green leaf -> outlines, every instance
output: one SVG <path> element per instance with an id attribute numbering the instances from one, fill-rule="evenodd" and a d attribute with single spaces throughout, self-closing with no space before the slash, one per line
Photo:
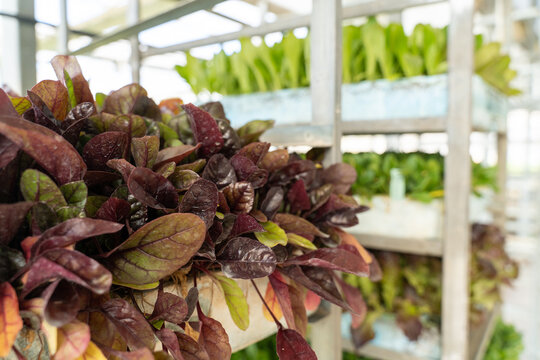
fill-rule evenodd
<path id="1" fill-rule="evenodd" d="M 57 210 L 62 207 L 67 206 L 67 204 L 62 193 L 52 179 L 45 174 L 35 169 L 26 169 L 21 176 L 20 185 L 21 191 L 25 200 L 42 202 L 50 206 L 53 210 Z"/>
<path id="2" fill-rule="evenodd" d="M 64 69 L 64 77 L 65 83 L 68 93 L 68 97 L 71 108 L 73 108 L 77 106 L 77 101 L 72 80 L 68 72 Z"/>
<path id="3" fill-rule="evenodd" d="M 130 236 L 109 258 L 109 267 L 114 277 L 113 281 L 136 285 L 143 285 L 155 282 L 173 273 L 183 266 L 194 256 L 201 246 L 204 240 L 206 232 L 206 227 L 204 223 L 198 216 L 188 213 L 172 213 L 158 218 L 146 224 Z"/>
<path id="4" fill-rule="evenodd" d="M 108 197 L 104 196 L 88 196 L 85 207 L 85 212 L 88 217 L 94 217 L 96 213 L 104 202 L 108 200 Z"/>
<path id="5" fill-rule="evenodd" d="M 82 210 L 85 208 L 87 200 L 88 189 L 84 181 L 78 181 L 67 183 L 61 186 L 60 189 L 68 205 L 78 208 Z"/>
<path id="6" fill-rule="evenodd" d="M 102 108 L 105 102 L 105 100 L 107 96 L 106 94 L 99 92 L 97 94 L 96 92 L 95 99 L 96 103 L 99 108 Z"/>
<path id="7" fill-rule="evenodd" d="M 137 290 L 149 290 L 157 288 L 159 285 L 159 281 L 142 285 L 132 284 L 125 283 L 113 280 L 113 284 Z"/>
<path id="8" fill-rule="evenodd" d="M 316 250 L 317 248 L 311 241 L 302 236 L 298 235 L 294 233 L 287 233 L 288 243 L 291 244 L 302 247 L 307 249 Z"/>
<path id="9" fill-rule="evenodd" d="M 273 247 L 277 245 L 286 245 L 288 241 L 288 237 L 284 230 L 275 223 L 271 221 L 268 221 L 261 224 L 266 231 L 264 232 L 256 232 L 254 233 L 257 239 L 263 244 L 269 247 Z"/>
<path id="10" fill-rule="evenodd" d="M 235 324 L 242 330 L 246 330 L 249 326 L 249 309 L 246 298 L 242 290 L 233 278 L 231 279 L 221 275 L 213 274 L 213 276 L 218 280 L 224 292 L 226 303 L 229 309 L 231 317 Z"/>

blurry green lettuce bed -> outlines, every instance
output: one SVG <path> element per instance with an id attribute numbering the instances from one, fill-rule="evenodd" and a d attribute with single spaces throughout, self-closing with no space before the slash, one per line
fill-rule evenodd
<path id="1" fill-rule="evenodd" d="M 228 55 L 222 50 L 208 60 L 199 59 L 188 53 L 185 66 L 176 65 L 176 70 L 190 85 L 195 94 L 206 91 L 230 95 L 272 91 L 289 88 L 308 87 L 310 83 L 310 36 L 298 38 L 291 32 L 286 32 L 281 41 L 270 47 L 264 41 L 256 47 L 249 38 L 240 39 L 241 51 Z M 374 18 L 370 18 L 365 24 L 358 26 L 351 25 L 343 27 L 343 83 L 354 83 L 366 80 L 387 79 L 392 80 L 405 77 L 441 74 L 447 72 L 447 28 L 435 28 L 429 25 L 418 24 L 410 35 L 406 35 L 401 24 L 392 23 L 385 27 L 379 24 Z M 479 34 L 475 39 L 475 72 L 489 84 L 505 95 L 518 95 L 520 91 L 511 87 L 510 83 L 517 73 L 510 68 L 510 57 L 502 53 L 500 43 L 495 42 L 485 43 Z"/>
<path id="2" fill-rule="evenodd" d="M 420 152 L 408 153 L 388 152 L 381 154 L 370 152 L 353 154 L 346 152 L 343 156 L 343 162 L 350 164 L 356 169 L 358 176 L 351 189 L 352 193 L 361 197 L 370 198 L 375 195 L 389 195 L 390 171 L 394 168 L 400 169 L 405 181 L 407 196 L 418 201 L 428 202 L 435 198 L 441 198 L 444 194 L 444 157 L 437 153 L 432 154 Z M 472 190 L 478 196 L 480 188 L 489 188 L 497 191 L 496 180 L 497 168 L 493 166 L 487 166 L 472 162 Z"/>

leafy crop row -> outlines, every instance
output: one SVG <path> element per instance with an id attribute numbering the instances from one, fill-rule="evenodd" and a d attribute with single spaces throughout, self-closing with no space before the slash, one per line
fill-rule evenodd
<path id="1" fill-rule="evenodd" d="M 190 85 L 196 94 L 205 90 L 227 95 L 272 91 L 289 88 L 306 87 L 310 85 L 310 37 L 298 38 L 291 32 L 287 32 L 281 41 L 270 47 L 263 42 L 257 47 L 247 38 L 240 39 L 242 49 L 238 52 L 227 56 L 223 50 L 208 61 L 194 57 L 188 51 L 186 65 L 175 67 L 178 72 Z M 442 74 L 448 71 L 447 56 L 447 28 L 435 28 L 429 25 L 420 24 L 415 27 L 411 35 L 407 36 L 400 24 L 393 23 L 384 28 L 372 17 L 364 24 L 359 26 L 350 25 L 343 28 L 343 83 L 354 83 L 366 80 L 386 79 L 393 80 L 405 77 Z M 491 85 L 505 95 L 518 95 L 520 91 L 511 87 L 510 83 L 517 73 L 509 67 L 511 58 L 501 52 L 501 44 L 496 42 L 484 43 L 482 36 L 475 36 L 475 72 Z"/>
<path id="2" fill-rule="evenodd" d="M 437 153 L 433 154 L 420 152 L 412 153 L 401 153 L 387 152 L 382 154 L 372 153 L 344 154 L 343 161 L 354 167 L 358 174 L 356 181 L 352 186 L 352 193 L 359 196 L 369 198 L 375 195 L 388 195 L 391 177 L 390 173 L 391 169 L 396 168 L 400 170 L 404 178 L 406 187 L 406 194 L 416 200 L 428 202 L 435 198 L 441 198 L 444 194 L 444 157 Z M 478 196 L 480 188 L 490 188 L 497 191 L 496 178 L 496 167 L 489 167 L 472 161 L 472 184 L 473 192 Z"/>
<path id="3" fill-rule="evenodd" d="M 440 259 L 426 256 L 407 255 L 383 251 L 373 253 L 380 266 L 381 273 L 378 282 L 348 274 L 344 275 L 346 282 L 362 290 L 367 307 L 367 314 L 361 326 L 350 330 L 356 346 L 361 346 L 375 337 L 372 327 L 375 320 L 383 313 L 395 313 L 398 325 L 409 339 L 416 341 L 421 334 L 425 321 L 440 323 L 442 284 L 442 263 Z M 470 319 L 473 324 L 479 323 L 501 298 L 500 291 L 503 285 L 510 285 L 512 280 L 518 276 L 518 266 L 507 254 L 504 247 L 505 238 L 496 226 L 475 224 L 472 228 L 470 275 Z"/>
<path id="4" fill-rule="evenodd" d="M 305 338 L 307 323 L 306 308 L 315 309 L 321 297 L 354 313 L 360 312 L 361 293 L 345 283 L 334 271 L 370 276 L 371 256 L 341 228 L 357 224 L 356 214 L 366 210 L 347 195 L 356 177 L 355 169 L 343 163 L 324 168 L 310 159 L 303 159 L 282 149 L 269 151 L 271 144 L 257 141 L 262 132 L 272 125 L 272 121 L 253 121 L 234 131 L 218 102 L 197 107 L 174 98 L 156 104 L 139 84 L 130 84 L 107 95 L 98 94 L 95 101 L 75 57 L 57 56 L 52 62 L 59 81 L 45 80 L 35 85 L 24 97 L 0 91 L 0 294 L 0 357 L 15 359 L 86 359 L 229 359 L 231 355 L 228 334 L 219 322 L 207 316 L 200 307 L 196 279 L 202 275 L 210 277 L 223 292 L 233 321 L 242 330 L 250 331 L 249 310 L 246 297 L 235 279 L 269 278 L 264 298 L 252 281 L 277 329 L 277 355 L 282 359 L 316 359 Z M 167 282 L 188 277 L 195 285 L 181 297 L 165 290 Z M 151 314 L 140 309 L 135 295 L 153 289 L 157 296 Z M 278 319 L 284 318 L 287 328 Z"/>

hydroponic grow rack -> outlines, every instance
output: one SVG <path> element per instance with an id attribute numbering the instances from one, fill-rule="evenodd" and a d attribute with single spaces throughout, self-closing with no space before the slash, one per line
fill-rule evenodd
<path id="1" fill-rule="evenodd" d="M 404 252 L 441 256 L 443 260 L 442 358 L 460 360 L 468 358 L 478 359 L 482 357 L 482 346 L 491 335 L 491 327 L 488 323 L 476 334 L 469 333 L 468 319 L 469 277 L 469 249 L 470 245 L 468 207 L 470 188 L 469 136 L 472 130 L 472 111 L 473 35 L 472 31 L 474 0 L 449 0 L 451 16 L 448 44 L 449 63 L 448 86 L 448 112 L 445 117 L 429 118 L 389 119 L 381 121 L 341 122 L 341 19 L 399 11 L 409 7 L 442 2 L 438 0 L 383 0 L 366 2 L 342 9 L 341 0 L 313 0 L 313 14 L 282 20 L 257 27 L 245 27 L 237 32 L 140 52 L 133 36 L 146 29 L 200 10 L 208 9 L 222 1 L 218 0 L 185 1 L 171 11 L 133 24 L 105 36 L 95 38 L 90 44 L 71 53 L 82 54 L 119 39 L 131 39 L 134 80 L 138 80 L 138 73 L 141 57 L 153 56 L 236 39 L 247 36 L 258 36 L 305 26 L 311 26 L 311 82 L 312 124 L 274 129 L 274 136 L 282 145 L 301 144 L 328 147 L 326 162 L 335 162 L 341 159 L 340 143 L 343 134 L 389 134 L 439 132 L 446 133 L 448 138 L 448 154 L 445 160 L 445 215 L 443 237 L 438 241 L 429 240 L 411 243 L 401 238 L 380 238 L 358 237 L 359 241 L 368 247 Z M 340 311 L 332 305 L 329 315 L 316 323 L 312 330 L 312 343 L 319 359 L 341 359 Z M 499 187 L 504 190 L 506 142 L 505 130 L 497 130 L 499 163 Z M 409 355 L 368 347 L 370 356 L 386 359 L 412 359 Z M 247 333 L 240 343 L 246 346 L 259 339 L 249 338 L 255 333 Z M 133 0 L 130 12 L 137 15 L 137 1 Z M 498 213 L 501 224 L 504 212 Z M 505 202 L 502 195 L 498 203 Z"/>

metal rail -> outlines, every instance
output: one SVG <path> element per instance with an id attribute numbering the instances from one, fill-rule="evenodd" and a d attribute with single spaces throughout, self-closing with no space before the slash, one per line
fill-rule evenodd
<path id="1" fill-rule="evenodd" d="M 126 39 L 143 31 L 172 20 L 174 20 L 200 10 L 208 9 L 224 0 L 190 0 L 192 1 L 182 3 L 181 5 L 166 12 L 139 22 L 131 26 L 129 26 L 107 35 L 95 38 L 91 43 L 76 50 L 71 52 L 71 55 L 77 55 L 89 52 L 95 49 L 121 39 Z"/>
<path id="2" fill-rule="evenodd" d="M 297 28 L 310 26 L 311 22 L 311 16 L 309 15 L 291 17 L 282 19 L 273 23 L 265 24 L 258 27 L 246 27 L 239 31 L 192 41 L 177 44 L 161 48 L 150 48 L 141 55 L 145 57 L 180 51 L 186 51 L 198 47 L 235 40 L 244 37 L 262 36 L 274 32 L 279 32 Z M 424 5 L 443 2 L 446 0 L 404 0 L 400 1 L 390 0 L 381 0 L 377 1 L 371 1 L 348 7 L 342 9 L 342 19 L 348 19 L 357 17 L 373 15 L 378 13 L 389 12 L 396 12 L 407 8 Z"/>

